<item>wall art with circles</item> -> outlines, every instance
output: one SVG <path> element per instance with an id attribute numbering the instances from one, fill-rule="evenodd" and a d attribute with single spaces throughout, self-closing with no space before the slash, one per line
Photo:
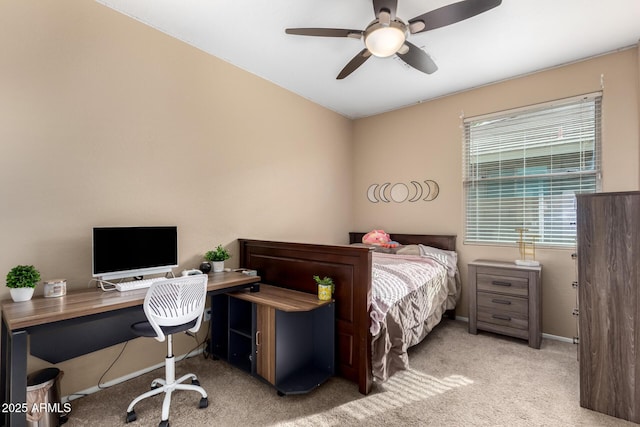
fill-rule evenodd
<path id="1" fill-rule="evenodd" d="M 401 182 L 397 183 L 393 183 L 388 182 L 381 184 L 373 184 L 368 187 L 367 193 L 367 197 L 370 202 L 374 203 L 385 202 L 383 203 L 396 202 L 394 203 L 425 201 L 429 202 L 434 200 L 438 197 L 439 191 L 439 185 L 433 180 L 417 181 L 413 180 L 406 184 Z"/>

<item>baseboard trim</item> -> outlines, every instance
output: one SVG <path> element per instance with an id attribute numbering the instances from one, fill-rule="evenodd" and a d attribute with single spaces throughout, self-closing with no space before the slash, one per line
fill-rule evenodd
<path id="1" fill-rule="evenodd" d="M 157 364 L 131 373 L 109 381 L 101 385 L 101 387 L 97 386 L 97 385 L 84 390 L 79 391 L 63 397 L 61 399 L 62 402 L 68 402 L 83 397 L 124 382 L 162 367 L 164 366 L 164 362 L 162 362 Z M 181 361 L 184 356 L 188 354 L 188 358 L 194 357 L 203 353 L 203 349 L 201 348 L 197 351 L 186 353 L 176 357 L 176 362 Z"/>
<path id="2" fill-rule="evenodd" d="M 548 339 L 558 341 L 569 343 L 573 343 L 573 338 L 566 337 L 543 333 L 542 336 L 544 339 Z M 465 317 L 459 316 L 456 315 L 456 320 L 459 320 L 468 323 L 469 319 Z"/>
<path id="3" fill-rule="evenodd" d="M 573 344 L 573 338 L 571 338 L 560 336 L 544 333 L 542 335 L 543 339 L 547 339 L 559 341 Z"/>

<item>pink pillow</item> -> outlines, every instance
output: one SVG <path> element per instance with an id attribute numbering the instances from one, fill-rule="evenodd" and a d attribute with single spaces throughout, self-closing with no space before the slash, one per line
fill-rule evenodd
<path id="1" fill-rule="evenodd" d="M 397 242 L 392 241 L 390 235 L 382 230 L 374 230 L 364 235 L 362 241 L 362 243 L 370 245 L 380 246 L 387 247 L 394 247 L 399 246 Z"/>

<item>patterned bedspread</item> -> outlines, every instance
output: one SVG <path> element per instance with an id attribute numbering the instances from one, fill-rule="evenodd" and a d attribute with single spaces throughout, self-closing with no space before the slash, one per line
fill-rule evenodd
<path id="1" fill-rule="evenodd" d="M 373 337 L 372 344 L 372 363 L 374 378 L 384 381 L 395 372 L 409 367 L 407 349 L 421 341 L 441 319 L 443 312 L 449 308 L 451 298 L 455 302 L 459 288 L 457 269 L 454 261 L 447 260 L 437 254 L 423 253 L 422 256 L 373 253 L 372 281 L 371 322 L 370 330 Z"/>

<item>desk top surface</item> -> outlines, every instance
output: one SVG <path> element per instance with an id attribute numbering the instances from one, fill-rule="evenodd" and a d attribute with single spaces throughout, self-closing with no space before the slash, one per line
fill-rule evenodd
<path id="1" fill-rule="evenodd" d="M 260 292 L 251 292 L 248 290 L 244 290 L 230 293 L 231 296 L 251 302 L 268 306 L 286 312 L 309 311 L 332 302 L 332 300 L 319 300 L 317 295 L 265 284 L 260 284 Z"/>
<path id="2" fill-rule="evenodd" d="M 69 291 L 65 296 L 59 297 L 45 298 L 41 296 L 32 298 L 31 300 L 17 303 L 10 300 L 5 300 L 1 302 L 2 317 L 9 330 L 26 328 L 52 322 L 64 320 L 142 305 L 146 294 L 147 289 L 141 289 L 123 292 L 115 291 L 105 292 L 98 288 Z M 260 276 L 248 276 L 244 274 L 235 272 L 209 273 L 208 286 L 208 292 L 224 291 L 234 287 L 254 283 L 260 280 Z"/>

